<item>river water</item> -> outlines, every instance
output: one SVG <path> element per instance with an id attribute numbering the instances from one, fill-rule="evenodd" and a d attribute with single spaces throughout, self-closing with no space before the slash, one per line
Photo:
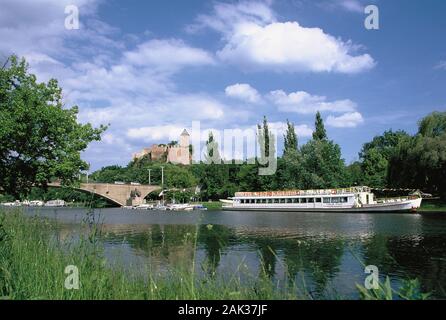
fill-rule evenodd
<path id="1" fill-rule="evenodd" d="M 236 272 L 245 272 L 255 276 L 264 271 L 276 283 L 292 278 L 306 285 L 309 292 L 316 298 L 358 298 L 356 284 L 363 285 L 367 276 L 364 272 L 364 265 L 377 265 L 382 280 L 389 276 L 394 286 L 398 286 L 401 279 L 418 278 L 424 291 L 432 292 L 434 298 L 446 298 L 446 213 L 424 214 L 353 214 L 331 213 L 279 213 L 210 211 L 192 212 L 164 212 L 115 209 L 98 209 L 94 212 L 96 219 L 102 221 L 104 241 L 107 259 L 111 262 L 118 260 L 138 272 L 141 266 L 148 265 L 158 270 L 167 270 L 175 264 L 195 262 L 199 273 L 210 273 L 225 276 L 232 275 Z M 88 210 L 82 209 L 44 209 L 31 210 L 31 212 L 58 220 L 61 237 L 68 237 L 77 232 Z"/>

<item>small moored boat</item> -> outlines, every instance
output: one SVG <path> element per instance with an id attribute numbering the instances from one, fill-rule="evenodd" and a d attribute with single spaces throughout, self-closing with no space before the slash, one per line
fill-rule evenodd
<path id="1" fill-rule="evenodd" d="M 350 187 L 352 188 L 334 189 L 308 190 L 282 191 L 258 192 L 237 192 L 234 197 L 221 201 L 224 203 L 223 210 L 246 211 L 265 211 L 318 212 L 350 212 L 354 213 L 373 212 L 415 212 L 421 205 L 422 198 L 419 194 L 415 194 L 408 196 L 398 198 L 386 199 L 376 199 L 374 195 L 369 187 Z"/>

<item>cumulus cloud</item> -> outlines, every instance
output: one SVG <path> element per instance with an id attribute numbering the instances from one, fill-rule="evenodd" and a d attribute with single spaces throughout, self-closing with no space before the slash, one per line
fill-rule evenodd
<path id="1" fill-rule="evenodd" d="M 238 83 L 227 87 L 225 90 L 226 95 L 233 98 L 252 103 L 258 103 L 262 100 L 257 90 L 249 85 L 250 84 L 240 84 Z"/>
<path id="2" fill-rule="evenodd" d="M 362 116 L 359 112 L 353 112 L 349 113 L 346 113 L 342 115 L 337 117 L 333 116 L 328 116 L 326 120 L 326 124 L 333 127 L 340 128 L 351 128 L 356 127 L 364 122 L 364 120 Z"/>
<path id="3" fill-rule="evenodd" d="M 368 54 L 355 54 L 359 47 L 350 41 L 344 41 L 329 34 L 318 28 L 309 28 L 302 26 L 297 22 L 277 22 L 274 12 L 264 3 L 241 2 L 237 4 L 217 4 L 212 15 L 198 17 L 201 26 L 206 26 L 222 33 L 224 45 L 222 49 L 217 52 L 217 56 L 224 62 L 237 65 L 247 70 L 269 70 L 281 72 L 299 72 L 304 71 L 317 72 L 357 73 L 374 68 L 375 60 Z"/>
<path id="4" fill-rule="evenodd" d="M 274 23 L 264 26 L 260 26 L 252 23 L 240 25 L 224 48 L 217 53 L 220 59 L 227 62 L 244 66 L 253 69 L 264 69 L 288 72 L 310 71 L 315 72 L 328 72 L 355 73 L 372 68 L 375 64 L 373 59 L 369 54 L 351 55 L 352 47 L 351 42 L 344 42 L 325 33 L 319 28 L 306 28 L 301 26 L 296 22 L 287 22 L 285 23 Z"/>
<path id="5" fill-rule="evenodd" d="M 327 97 L 323 96 L 312 95 L 304 91 L 293 92 L 288 94 L 282 90 L 278 90 L 274 91 L 271 91 L 268 97 L 279 109 L 280 111 L 287 112 L 294 112 L 302 114 L 313 114 L 320 110 L 320 112 L 327 111 L 336 113 L 354 111 L 357 106 L 354 102 L 348 99 L 343 100 L 327 101 Z"/>

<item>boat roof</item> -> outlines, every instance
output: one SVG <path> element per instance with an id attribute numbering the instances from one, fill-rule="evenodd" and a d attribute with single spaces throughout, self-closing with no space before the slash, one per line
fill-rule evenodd
<path id="1" fill-rule="evenodd" d="M 330 195 L 337 195 L 358 193 L 365 192 L 371 192 L 371 188 L 364 186 L 359 187 L 355 187 L 332 189 L 322 189 L 300 190 L 273 191 L 248 192 L 239 192 L 235 193 L 235 197 L 239 198 L 252 197 L 279 197 L 302 196 Z"/>

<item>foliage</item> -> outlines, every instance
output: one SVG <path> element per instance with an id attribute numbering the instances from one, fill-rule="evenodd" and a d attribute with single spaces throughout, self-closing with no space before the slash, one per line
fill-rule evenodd
<path id="1" fill-rule="evenodd" d="M 320 112 L 318 111 L 316 114 L 315 126 L 315 130 L 313 133 L 313 139 L 316 140 L 323 140 L 327 139 L 327 135 Z"/>
<path id="2" fill-rule="evenodd" d="M 247 280 L 242 281 L 240 272 L 228 278 L 217 277 L 210 274 L 199 277 L 193 261 L 189 266 L 189 258 L 165 272 L 159 272 L 150 265 L 140 273 L 132 274 L 120 263 L 110 264 L 106 262 L 103 245 L 100 240 L 101 233 L 100 226 L 84 224 L 85 231 L 78 240 L 70 239 L 66 242 L 59 237 L 53 237 L 58 231 L 54 223 L 49 220 L 37 217 L 26 217 L 20 212 L 9 212 L 5 214 L 0 211 L 0 296 L 6 299 L 31 300 L 37 299 L 66 300 L 103 300 L 126 299 L 138 300 L 219 299 L 254 299 L 308 299 L 309 295 L 304 294 L 298 295 L 295 287 L 291 285 L 280 288 L 267 277 L 247 275 Z M 67 290 L 64 286 L 67 275 L 63 272 L 68 265 L 77 266 L 80 272 L 80 290 Z M 205 237 L 212 236 L 213 228 L 203 227 L 187 238 L 178 240 L 184 243 L 196 243 L 199 236 Z M 215 250 L 218 242 L 205 250 Z M 210 267 L 203 264 L 203 271 Z M 216 263 L 213 260 L 206 264 Z"/>
<path id="3" fill-rule="evenodd" d="M 297 136 L 295 132 L 295 128 L 293 123 L 290 123 L 287 119 L 287 130 L 285 135 L 284 136 L 284 155 L 290 152 L 297 151 L 298 149 L 298 140 Z"/>
<path id="4" fill-rule="evenodd" d="M 100 140 L 100 135 L 106 128 L 102 126 L 98 128 L 94 128 L 89 124 L 82 125 L 77 122 L 78 107 L 64 108 L 62 97 L 62 90 L 54 78 L 45 83 L 38 83 L 35 75 L 29 73 L 27 64 L 24 59 L 19 61 L 16 56 L 10 56 L 9 64 L 0 70 L 0 185 L 5 192 L 18 197 L 22 194 L 28 194 L 34 184 L 45 187 L 51 179 L 58 178 L 64 183 L 69 183 L 75 181 L 80 171 L 88 169 L 87 163 L 81 159 L 80 153 L 85 150 L 91 141 Z"/>
<path id="5" fill-rule="evenodd" d="M 398 290 L 393 289 L 390 282 L 390 278 L 388 276 L 384 283 L 379 282 L 379 289 L 374 289 L 368 290 L 364 287 L 360 285 L 357 285 L 361 300 L 393 300 L 397 299 L 408 300 L 426 300 L 430 298 L 430 293 L 422 293 L 420 282 L 416 279 L 404 280 L 401 286 Z"/>
<path id="6" fill-rule="evenodd" d="M 274 250 L 266 244 L 257 242 L 260 248 L 261 265 L 259 275 L 252 275 L 243 264 L 239 265 L 236 272 L 228 277 L 224 277 L 215 272 L 223 249 L 231 242 L 232 234 L 226 229 L 216 225 L 197 226 L 194 232 L 186 232 L 185 236 L 171 240 L 190 246 L 193 253 L 191 258 L 186 258 L 173 265 L 169 270 L 162 272 L 150 264 L 137 273 L 132 273 L 119 262 L 106 261 L 102 239 L 101 226 L 93 221 L 91 215 L 86 217 L 78 237 L 58 237 L 59 230 L 53 221 L 39 217 L 27 217 L 20 211 L 14 210 L 7 213 L 0 211 L 0 297 L 7 299 L 33 300 L 38 299 L 63 300 L 110 300 L 117 299 L 164 300 L 243 299 L 247 300 L 292 299 L 315 299 L 314 292 L 309 292 L 305 285 L 299 286 L 292 280 L 299 268 L 290 271 L 288 281 L 275 281 L 270 278 L 269 271 L 274 265 Z M 431 295 L 423 293 L 417 280 L 405 280 L 397 291 L 392 288 L 389 279 L 376 290 L 368 290 L 358 285 L 360 299 L 428 299 Z M 318 246 L 313 248 L 303 248 L 308 264 L 307 268 L 332 268 L 339 263 L 323 257 L 330 257 L 326 250 L 335 251 L 337 256 L 342 252 L 336 244 L 326 248 Z M 64 286 L 67 275 L 63 272 L 68 265 L 75 265 L 80 272 L 80 290 L 67 290 Z M 159 243 L 146 238 L 139 239 L 137 235 L 126 240 L 134 245 L 159 247 Z M 202 244 L 208 258 L 199 266 L 195 266 L 195 255 L 198 241 Z M 319 273 L 321 283 L 331 283 L 327 277 L 330 273 Z M 295 247 L 290 247 L 286 254 L 296 254 Z M 315 298 L 324 298 L 323 294 Z"/>
<path id="7" fill-rule="evenodd" d="M 301 148 L 302 164 L 303 170 L 302 183 L 304 189 L 319 188 L 334 188 L 344 186 L 346 181 L 346 174 L 344 161 L 341 157 L 341 151 L 339 146 L 332 141 L 325 139 L 315 139 L 310 141 Z"/>
<path id="8" fill-rule="evenodd" d="M 217 142 L 215 140 L 212 131 L 209 134 L 208 140 L 206 142 L 206 148 L 207 148 L 205 156 L 205 163 L 210 165 L 210 164 L 214 165 L 215 164 L 221 164 L 222 160 L 219 151 L 219 146 Z"/>
<path id="9" fill-rule="evenodd" d="M 393 154 L 396 147 L 401 141 L 410 136 L 405 132 L 400 130 L 396 131 L 388 130 L 383 133 L 383 135 L 375 136 L 371 142 L 365 143 L 359 154 L 363 173 L 363 184 L 373 187 L 382 188 L 390 184 L 387 182 L 388 174 L 389 159 Z"/>
<path id="10" fill-rule="evenodd" d="M 277 172 L 270 176 L 259 176 L 259 169 L 265 166 L 259 160 L 251 164 L 217 164 L 197 163 L 187 166 L 168 164 L 144 158 L 131 162 L 127 167 L 112 166 L 104 168 L 92 174 L 90 178 L 95 181 L 112 183 L 115 181 L 149 183 L 149 169 L 151 173 L 151 183 L 161 185 L 161 165 L 165 168 L 165 183 L 168 188 L 191 190 L 198 186 L 201 190 L 199 197 L 202 201 L 217 200 L 231 196 L 237 191 L 306 189 L 343 187 L 355 185 L 368 185 L 372 187 L 401 187 L 418 188 L 437 194 L 444 193 L 444 175 L 444 124 L 439 113 L 420 121 L 420 133 L 413 138 L 403 131 L 386 131 L 364 145 L 359 155 L 361 159 L 346 166 L 341 156 L 340 147 L 327 136 L 322 118 L 317 116 L 315 121 L 318 133 L 312 139 L 302 146 L 297 145 L 298 138 L 294 131 L 294 125 L 288 121 L 283 156 L 277 159 Z M 267 136 L 266 143 L 275 143 L 265 117 L 263 123 L 258 126 L 259 143 Z M 218 146 L 211 133 L 207 142 L 209 156 L 214 156 L 214 150 L 218 151 Z M 182 196 L 177 194 L 174 198 L 185 199 L 190 196 L 186 193 Z M 276 150 L 273 144 L 271 149 Z"/>
<path id="11" fill-rule="evenodd" d="M 439 195 L 446 200 L 446 112 L 434 112 L 420 121 L 418 133 L 412 137 L 406 137 L 400 141 L 394 152 L 389 162 L 389 171 L 388 178 L 396 187 L 413 188 L 421 189 L 424 191 Z"/>

